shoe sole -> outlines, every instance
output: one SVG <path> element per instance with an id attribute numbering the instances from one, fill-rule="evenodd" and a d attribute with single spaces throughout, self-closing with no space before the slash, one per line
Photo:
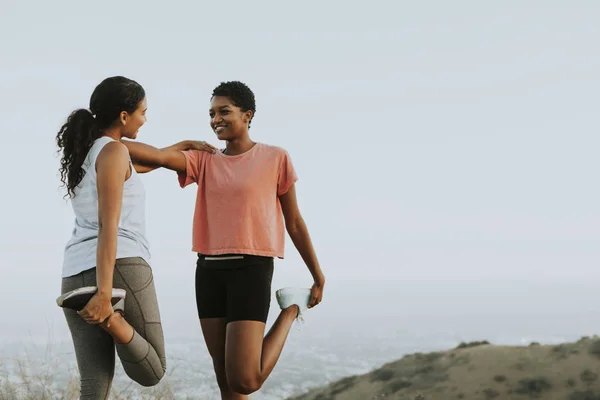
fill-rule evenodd
<path id="1" fill-rule="evenodd" d="M 97 287 L 82 287 L 66 293 L 58 297 L 56 300 L 58 306 L 64 308 L 71 309 L 77 311 L 81 311 L 97 291 Z M 112 289 L 111 304 L 113 306 L 126 296 L 126 291 L 123 289 Z"/>

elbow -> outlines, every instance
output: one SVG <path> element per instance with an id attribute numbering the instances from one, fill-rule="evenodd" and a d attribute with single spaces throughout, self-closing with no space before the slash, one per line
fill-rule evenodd
<path id="1" fill-rule="evenodd" d="M 156 167 L 166 167 L 168 163 L 168 159 L 167 154 L 164 150 L 161 149 L 157 151 L 156 157 L 152 161 L 149 166 Z"/>
<path id="2" fill-rule="evenodd" d="M 303 230 L 304 224 L 304 222 L 301 216 L 297 216 L 295 217 L 290 219 L 286 221 L 286 229 L 289 235 L 291 236 L 295 235 L 299 233 Z"/>
<path id="3" fill-rule="evenodd" d="M 286 229 L 289 235 L 292 236 L 293 236 L 299 232 L 297 225 L 294 225 L 286 224 Z"/>
<path id="4" fill-rule="evenodd" d="M 117 221 L 110 219 L 106 219 L 100 218 L 98 223 L 99 223 L 98 227 L 99 226 L 98 230 L 99 234 L 104 233 L 109 233 L 113 231 L 117 231 L 118 229 L 118 221 Z"/>

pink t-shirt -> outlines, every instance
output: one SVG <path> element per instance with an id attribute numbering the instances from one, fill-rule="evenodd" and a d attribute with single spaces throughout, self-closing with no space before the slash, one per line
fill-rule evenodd
<path id="1" fill-rule="evenodd" d="M 283 258 L 284 254 L 285 233 L 282 209 L 278 196 L 285 194 L 297 179 L 289 154 L 281 148 L 260 143 L 256 143 L 251 149 L 240 155 L 228 156 L 219 151 L 215 154 L 193 150 L 183 152 L 186 158 L 186 173 L 178 176 L 182 188 L 192 183 L 198 184 L 193 226 L 192 251 L 207 255 L 236 254 L 245 254 Z"/>

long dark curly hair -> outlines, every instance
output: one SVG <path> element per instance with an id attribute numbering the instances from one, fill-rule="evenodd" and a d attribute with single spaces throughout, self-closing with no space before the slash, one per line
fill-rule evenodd
<path id="1" fill-rule="evenodd" d="M 61 181 L 67 190 L 66 196 L 73 198 L 75 194 L 75 189 L 84 177 L 85 172 L 82 167 L 86 157 L 95 140 L 103 135 L 104 130 L 116 122 L 123 111 L 133 113 L 145 96 L 145 92 L 142 86 L 133 80 L 120 76 L 116 76 L 105 79 L 96 87 L 91 96 L 89 110 L 81 109 L 73 111 L 56 136 L 56 142 L 62 155 L 59 169 Z"/>

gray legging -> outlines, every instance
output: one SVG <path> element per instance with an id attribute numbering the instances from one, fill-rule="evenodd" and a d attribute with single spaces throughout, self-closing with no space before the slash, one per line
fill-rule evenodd
<path id="1" fill-rule="evenodd" d="M 134 329 L 133 339 L 127 344 L 116 344 L 112 337 L 99 326 L 86 323 L 74 310 L 64 309 L 65 316 L 72 336 L 81 380 L 81 400 L 104 400 L 108 399 L 114 374 L 115 360 L 115 346 L 125 372 L 131 379 L 144 386 L 153 386 L 160 381 L 166 371 L 166 363 L 163 334 L 151 268 L 142 258 L 125 258 L 117 259 L 114 272 L 113 287 L 125 289 L 126 293 L 124 312 L 125 319 Z M 61 291 L 64 293 L 85 286 L 96 286 L 96 269 L 94 268 L 71 277 L 63 278 Z"/>

